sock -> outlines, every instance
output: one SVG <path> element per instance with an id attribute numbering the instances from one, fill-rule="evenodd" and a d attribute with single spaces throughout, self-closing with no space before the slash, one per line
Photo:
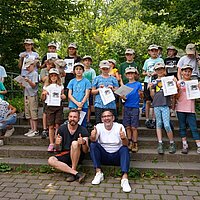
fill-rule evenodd
<path id="1" fill-rule="evenodd" d="M 198 148 L 200 147 L 200 142 L 198 142 L 196 143 Z"/>
<path id="2" fill-rule="evenodd" d="M 159 143 L 162 143 L 162 140 L 160 140 Z"/>
<path id="3" fill-rule="evenodd" d="M 174 143 L 173 139 L 171 142 L 170 140 L 170 144 L 173 144 Z"/>

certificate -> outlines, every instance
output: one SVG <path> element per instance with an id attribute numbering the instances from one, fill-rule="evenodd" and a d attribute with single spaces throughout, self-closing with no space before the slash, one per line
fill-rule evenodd
<path id="1" fill-rule="evenodd" d="M 164 96 L 168 96 L 170 95 L 177 94 L 177 89 L 176 84 L 174 80 L 174 76 L 169 76 L 165 77 L 162 77 L 161 79 L 164 95 Z"/>
<path id="2" fill-rule="evenodd" d="M 14 80 L 21 84 L 22 84 L 23 87 L 29 87 L 29 83 L 25 81 L 25 78 L 20 75 L 16 77 L 15 76 Z"/>
<path id="3" fill-rule="evenodd" d="M 58 59 L 58 54 L 56 53 L 47 53 L 47 60 L 50 59 Z"/>
<path id="4" fill-rule="evenodd" d="M 195 99 L 200 98 L 200 91 L 198 85 L 198 80 L 191 80 L 189 81 L 185 81 L 186 91 L 187 99 Z"/>
<path id="5" fill-rule="evenodd" d="M 81 125 L 86 114 L 86 112 L 82 111 L 80 111 L 80 118 L 78 124 Z"/>
<path id="6" fill-rule="evenodd" d="M 74 59 L 67 59 L 63 60 L 66 62 L 65 70 L 64 68 L 65 73 L 72 73 L 74 68 Z"/>
<path id="7" fill-rule="evenodd" d="M 118 89 L 114 91 L 114 93 L 120 96 L 125 96 L 130 93 L 133 89 L 134 88 L 131 88 L 125 85 L 122 85 L 122 86 L 118 88 Z"/>
<path id="8" fill-rule="evenodd" d="M 101 88 L 97 89 L 99 90 L 99 93 L 104 105 L 106 105 L 111 102 L 115 100 L 115 97 L 111 89 L 106 87 Z"/>

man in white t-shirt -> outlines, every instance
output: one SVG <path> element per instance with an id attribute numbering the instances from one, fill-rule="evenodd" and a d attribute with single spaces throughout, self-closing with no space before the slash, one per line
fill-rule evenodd
<path id="1" fill-rule="evenodd" d="M 120 165 L 122 173 L 121 186 L 124 192 L 130 192 L 131 188 L 128 181 L 128 173 L 130 162 L 130 157 L 128 147 L 127 148 L 128 142 L 128 138 L 127 140 L 125 129 L 123 125 L 116 122 L 114 122 L 114 116 L 112 112 L 107 110 L 102 113 L 101 117 L 102 123 L 97 124 L 92 131 L 90 138 L 91 142 L 90 147 L 90 152 L 91 158 L 93 162 L 94 167 L 96 170 L 96 174 L 92 182 L 93 185 L 97 185 L 104 180 L 104 176 L 101 170 L 101 164 L 108 165 L 114 165 L 118 166 Z"/>

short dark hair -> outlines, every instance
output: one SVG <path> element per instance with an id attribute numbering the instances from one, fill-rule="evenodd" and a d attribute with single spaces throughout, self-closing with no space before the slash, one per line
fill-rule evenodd
<path id="1" fill-rule="evenodd" d="M 105 109 L 101 114 L 101 118 L 103 114 L 103 113 L 108 111 L 109 112 L 114 116 L 114 112 L 113 111 L 109 109 Z"/>
<path id="2" fill-rule="evenodd" d="M 68 114 L 68 117 L 70 113 L 78 113 L 79 118 L 80 116 L 80 111 L 77 109 L 71 109 Z"/>

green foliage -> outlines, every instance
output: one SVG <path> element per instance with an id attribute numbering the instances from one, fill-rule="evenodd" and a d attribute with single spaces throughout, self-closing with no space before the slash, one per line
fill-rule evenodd
<path id="1" fill-rule="evenodd" d="M 42 173 L 47 173 L 47 174 L 55 172 L 55 169 L 53 167 L 46 165 L 41 165 L 39 168 L 39 172 Z"/>
<path id="2" fill-rule="evenodd" d="M 11 166 L 9 164 L 5 163 L 0 163 L 0 172 L 7 172 L 12 170 Z"/>
<path id="3" fill-rule="evenodd" d="M 24 111 L 24 99 L 23 94 L 20 98 L 20 96 L 17 96 L 11 99 L 7 99 L 7 100 L 9 103 L 10 104 L 16 108 L 18 113 L 20 113 Z"/>
<path id="4" fill-rule="evenodd" d="M 142 175 L 139 169 L 131 168 L 129 171 L 129 177 L 132 178 L 136 179 L 141 178 Z"/>

